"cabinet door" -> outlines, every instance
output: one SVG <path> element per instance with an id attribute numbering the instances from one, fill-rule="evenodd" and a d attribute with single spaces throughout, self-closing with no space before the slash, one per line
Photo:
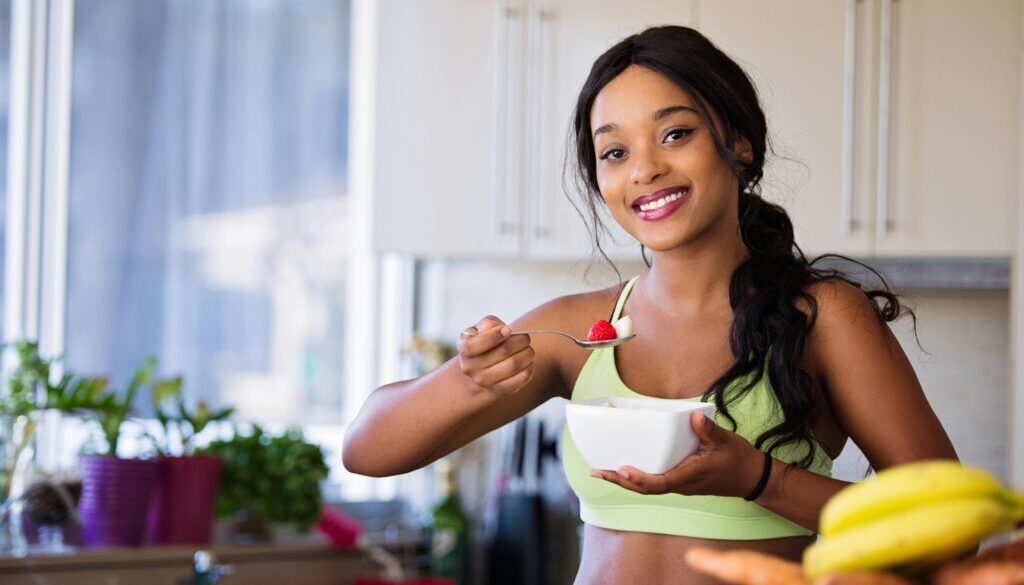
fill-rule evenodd
<path id="1" fill-rule="evenodd" d="M 527 123 L 535 137 L 527 142 L 525 150 L 530 187 L 526 189 L 526 244 L 528 257 L 536 259 L 578 260 L 588 256 L 594 247 L 586 225 L 570 202 L 569 196 L 576 197 L 575 184 L 565 176 L 570 193 L 563 186 L 563 172 L 566 168 L 566 148 L 570 140 L 573 110 L 579 93 L 594 61 L 606 50 L 622 39 L 650 26 L 670 24 L 688 25 L 691 18 L 691 2 L 678 0 L 653 0 L 632 3 L 608 0 L 548 0 L 537 2 L 527 16 L 532 50 L 528 77 L 532 91 Z M 616 224 L 607 213 L 603 213 L 604 223 L 611 231 L 612 239 L 604 238 L 604 249 L 613 259 L 640 261 L 639 244 Z"/>
<path id="2" fill-rule="evenodd" d="M 383 0 L 378 3 L 374 107 L 373 218 L 375 250 L 427 255 L 484 258 L 513 257 L 520 253 L 521 214 L 516 157 L 521 101 L 524 36 L 524 15 L 518 2 L 470 0 Z"/>
<path id="3" fill-rule="evenodd" d="M 871 45 L 863 2 L 832 0 L 717 0 L 701 3 L 697 27 L 744 68 L 757 87 L 767 118 L 769 137 L 778 156 L 768 153 L 762 186 L 764 197 L 784 206 L 794 223 L 797 243 L 809 254 L 829 252 L 863 255 L 871 252 L 870 218 L 874 207 L 869 157 L 862 154 L 872 140 L 862 130 L 871 130 L 868 91 L 858 91 L 858 83 L 867 77 L 868 70 L 863 54 Z"/>
<path id="4" fill-rule="evenodd" d="M 888 162 L 889 170 L 887 199 L 880 193 L 880 219 L 888 220 L 878 234 L 877 251 L 884 255 L 930 255 L 937 256 L 989 255 L 1010 256 L 1014 247 L 1018 174 L 1021 43 L 1021 3 L 1017 0 L 899 0 L 892 3 L 891 131 Z"/>

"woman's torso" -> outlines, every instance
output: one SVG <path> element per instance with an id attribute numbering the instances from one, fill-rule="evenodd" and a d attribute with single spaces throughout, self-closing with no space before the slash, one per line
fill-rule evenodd
<path id="1" fill-rule="evenodd" d="M 734 361 L 728 343 L 733 314 L 727 300 L 719 307 L 707 307 L 690 315 L 673 312 L 646 300 L 639 285 L 626 301 L 624 313 L 630 316 L 640 336 L 615 350 L 616 370 L 621 381 L 633 391 L 648 396 L 678 399 L 700 396 Z M 605 529 L 587 524 L 584 537 L 583 561 L 576 581 L 576 585 L 594 585 L 604 583 L 714 583 L 693 571 L 684 562 L 682 552 L 696 544 L 718 548 L 741 548 L 761 551 L 796 560 L 813 539 L 812 535 L 752 540 L 723 540 Z M 824 403 L 811 427 L 824 453 L 834 459 L 847 439 Z M 574 319 L 583 322 L 610 315 L 619 295 L 619 287 L 583 296 Z M 571 400 L 571 392 L 589 356 L 586 352 L 566 351 L 560 358 L 563 382 L 563 397 Z M 815 363 L 806 363 L 802 366 L 815 378 Z M 824 401 L 820 392 L 816 399 Z"/>

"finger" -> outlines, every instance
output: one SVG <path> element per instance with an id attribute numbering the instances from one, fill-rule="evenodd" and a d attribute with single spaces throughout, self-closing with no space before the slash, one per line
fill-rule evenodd
<path id="1" fill-rule="evenodd" d="M 512 394 L 518 391 L 528 384 L 532 379 L 535 372 L 535 366 L 531 363 L 527 368 L 519 372 L 513 376 L 505 379 L 491 386 L 492 390 L 501 394 Z"/>
<path id="2" fill-rule="evenodd" d="M 476 355 L 470 356 L 465 356 L 473 366 L 481 370 L 492 367 L 512 358 L 530 346 L 529 341 L 522 336 L 512 336 L 505 339 L 496 346 Z"/>
<path id="3" fill-rule="evenodd" d="M 702 412 L 696 411 L 691 414 L 691 425 L 693 429 L 702 443 L 716 443 L 720 442 L 722 436 L 721 434 L 723 430 Z"/>
<path id="4" fill-rule="evenodd" d="M 640 487 L 647 493 L 656 494 L 662 494 L 669 491 L 668 483 L 665 475 L 660 475 L 650 474 L 630 466 L 622 466 L 617 472 L 618 475 L 631 483 Z"/>
<path id="5" fill-rule="evenodd" d="M 478 358 L 474 364 L 476 370 L 475 379 L 477 383 L 486 386 L 493 386 L 520 373 L 533 363 L 535 352 L 531 347 L 527 347 L 519 352 L 494 364 L 487 366 L 483 366 L 484 358 Z"/>
<path id="6" fill-rule="evenodd" d="M 625 489 L 646 495 L 649 493 L 643 487 L 638 485 L 623 477 L 614 471 L 606 470 L 591 470 L 591 476 L 617 485 Z"/>
<path id="7" fill-rule="evenodd" d="M 475 335 L 460 335 L 459 340 L 459 350 L 461 356 L 468 357 L 475 357 L 483 354 L 493 349 L 509 338 L 511 331 L 506 325 L 490 327 L 485 330 L 477 328 L 479 332 Z"/>

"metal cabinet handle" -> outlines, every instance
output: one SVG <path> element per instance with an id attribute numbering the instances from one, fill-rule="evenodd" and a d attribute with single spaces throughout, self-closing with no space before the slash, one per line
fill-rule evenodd
<path id="1" fill-rule="evenodd" d="M 879 112 L 878 125 L 878 160 L 876 202 L 876 235 L 880 238 L 886 237 L 890 228 L 889 209 L 890 142 L 891 116 L 892 53 L 894 37 L 892 24 L 893 18 L 893 0 L 881 0 L 880 57 L 878 103 Z"/>
<path id="2" fill-rule="evenodd" d="M 514 235 L 518 228 L 513 202 L 516 154 L 521 150 L 520 129 L 515 122 L 519 104 L 521 71 L 521 40 L 513 45 L 512 24 L 523 16 L 519 8 L 500 3 L 497 10 L 497 37 L 498 59 L 496 124 L 497 136 L 495 154 L 494 217 L 494 230 L 500 236 Z"/>
<path id="3" fill-rule="evenodd" d="M 855 116 L 854 110 L 855 104 L 856 62 L 857 6 L 858 0 L 846 0 L 845 14 L 844 51 L 844 75 L 842 125 L 843 140 L 842 145 L 841 194 L 841 223 L 844 236 L 851 236 L 855 228 L 854 209 Z"/>
<path id="4" fill-rule="evenodd" d="M 535 4 L 530 7 L 530 17 L 529 21 L 531 98 L 530 105 L 529 136 L 538 146 L 532 149 L 528 172 L 530 188 L 528 195 L 531 199 L 532 216 L 531 226 L 533 239 L 542 239 L 550 236 L 550 228 L 546 224 L 546 212 L 547 194 L 544 188 L 545 178 L 543 172 L 548 153 L 545 147 L 544 125 L 548 118 L 547 63 L 548 34 L 552 13 Z"/>

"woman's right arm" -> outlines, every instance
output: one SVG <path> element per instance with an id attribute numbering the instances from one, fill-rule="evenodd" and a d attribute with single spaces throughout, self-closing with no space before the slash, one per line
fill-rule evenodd
<path id="1" fill-rule="evenodd" d="M 460 336 L 458 344 L 459 355 L 435 370 L 417 378 L 382 386 L 372 393 L 347 431 L 343 447 L 343 463 L 350 472 L 379 477 L 405 473 L 423 467 L 481 436 L 525 414 L 554 396 L 565 394 L 557 353 L 564 349 L 553 336 L 505 336 L 510 327 L 495 317 L 486 317 L 477 324 L 478 335 Z M 510 330 L 539 326 L 565 327 L 569 300 L 565 298 L 550 302 L 516 321 Z"/>

